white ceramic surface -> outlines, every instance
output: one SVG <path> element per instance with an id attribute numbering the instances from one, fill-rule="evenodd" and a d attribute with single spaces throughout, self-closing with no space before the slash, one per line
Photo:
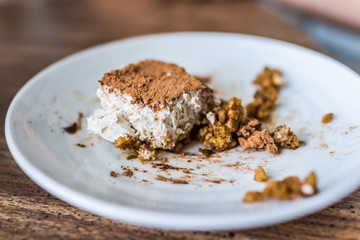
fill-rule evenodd
<path id="1" fill-rule="evenodd" d="M 27 175 L 43 188 L 64 201 L 94 213 L 124 222 L 161 228 L 205 230 L 253 228 L 289 220 L 314 212 L 336 202 L 356 189 L 360 182 L 358 171 L 360 165 L 359 130 L 360 111 L 358 111 L 360 80 L 358 75 L 345 66 L 330 58 L 315 52 L 289 43 L 247 35 L 220 33 L 200 33 L 192 32 L 152 35 L 121 40 L 91 48 L 58 61 L 37 74 L 19 91 L 9 108 L 5 126 L 7 143 L 14 158 Z M 179 64 L 192 74 L 212 76 L 211 86 L 216 90 L 218 96 L 228 98 L 235 96 L 242 98 L 244 103 L 251 101 L 255 88 L 251 82 L 264 66 L 279 68 L 284 72 L 286 84 L 280 95 L 278 108 L 274 114 L 274 122 L 267 127 L 273 128 L 276 123 L 287 123 L 306 145 L 295 151 L 285 149 L 281 155 L 271 156 L 266 152 L 242 153 L 240 147 L 204 161 L 194 157 L 181 157 L 168 154 L 169 165 L 193 169 L 193 174 L 186 174 L 181 171 L 169 170 L 165 172 L 134 160 L 125 160 L 126 155 L 111 144 L 94 136 L 89 136 L 86 130 L 86 121 L 83 121 L 83 129 L 74 135 L 64 133 L 62 128 L 75 121 L 80 111 L 89 116 L 98 105 L 95 94 L 97 83 L 103 73 L 129 63 L 133 63 L 146 58 L 158 59 Z M 257 204 L 242 204 L 242 198 L 247 190 L 262 190 L 266 184 L 254 182 L 252 168 L 262 164 L 272 179 L 279 179 L 293 174 L 303 178 L 313 169 L 318 175 L 320 194 L 310 198 L 286 202 L 273 201 Z M 109 171 L 123 172 L 121 165 L 131 168 L 137 167 L 133 177 L 120 176 L 116 178 L 109 177 Z M 174 178 L 189 177 L 188 184 L 174 184 L 155 180 L 157 175 Z M 326 125 L 321 124 L 321 117 L 329 112 L 335 113 L 335 121 Z M 196 152 L 199 144 L 193 144 L 186 150 Z M 86 144 L 86 148 L 77 148 L 76 143 Z M 219 185 L 215 182 L 220 179 L 224 180 Z"/>

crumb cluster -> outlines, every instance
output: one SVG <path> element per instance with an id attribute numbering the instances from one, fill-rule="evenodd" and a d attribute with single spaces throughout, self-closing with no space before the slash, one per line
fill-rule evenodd
<path id="1" fill-rule="evenodd" d="M 265 189 L 262 192 L 254 191 L 247 192 L 242 201 L 246 203 L 257 202 L 261 202 L 267 200 L 275 199 L 280 200 L 293 200 L 302 197 L 306 197 L 311 196 L 317 193 L 317 179 L 315 173 L 311 172 L 304 180 L 305 181 L 300 181 L 299 177 L 293 176 L 287 177 L 280 181 L 276 181 L 272 180 L 271 181 L 267 181 Z M 267 174 L 257 168 L 255 171 L 254 180 L 256 177 L 258 178 L 264 174 Z M 264 179 L 263 177 L 259 179 Z"/>
<path id="2" fill-rule="evenodd" d="M 278 97 L 279 92 L 282 88 L 284 83 L 282 75 L 280 71 L 275 69 L 271 69 L 267 67 L 257 77 L 254 81 L 254 84 L 258 85 L 258 88 L 255 93 L 254 97 L 254 101 L 250 103 L 246 106 L 247 116 L 251 118 L 255 118 L 263 121 L 267 121 L 270 119 L 271 113 L 275 108 Z"/>

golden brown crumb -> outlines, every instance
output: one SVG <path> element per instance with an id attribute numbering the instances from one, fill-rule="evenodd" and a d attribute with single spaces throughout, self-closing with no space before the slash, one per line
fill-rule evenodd
<path id="1" fill-rule="evenodd" d="M 306 178 L 302 184 L 301 189 L 302 194 L 306 196 L 310 196 L 315 194 L 318 190 L 317 189 L 317 178 L 315 173 L 313 172 L 311 172 Z"/>
<path id="2" fill-rule="evenodd" d="M 228 103 L 223 103 L 219 106 L 212 110 L 214 111 L 207 114 L 207 125 L 199 130 L 199 135 L 200 139 L 203 143 L 205 148 L 212 151 L 221 151 L 235 147 L 237 144 L 236 138 L 234 138 L 234 134 L 238 129 L 243 120 L 244 110 L 241 104 L 241 100 L 237 98 L 233 97 Z"/>
<path id="3" fill-rule="evenodd" d="M 128 161 L 129 160 L 137 157 L 142 161 L 156 160 L 157 158 L 156 150 L 151 148 L 148 144 L 144 143 L 141 143 L 141 142 L 130 137 L 119 137 L 119 138 L 115 140 L 115 146 L 120 149 L 123 150 L 129 149 L 129 152 L 132 154 L 127 157 Z"/>
<path id="4" fill-rule="evenodd" d="M 279 147 L 281 147 L 291 149 L 295 149 L 299 147 L 300 145 L 298 137 L 290 130 L 291 129 L 284 124 L 279 126 L 278 126 L 272 134 L 274 140 L 276 145 Z"/>
<path id="5" fill-rule="evenodd" d="M 120 149 L 123 150 L 129 149 L 130 152 L 136 154 L 140 144 L 139 141 L 134 140 L 132 137 L 119 137 L 119 138 L 115 140 L 115 147 Z"/>
<path id="6" fill-rule="evenodd" d="M 261 166 L 257 166 L 255 169 L 254 180 L 260 182 L 267 181 L 268 178 L 266 173 L 263 167 Z"/>
<path id="7" fill-rule="evenodd" d="M 252 118 L 256 118 L 260 120 L 265 121 L 269 120 L 271 113 L 275 108 L 276 101 L 277 101 L 279 92 L 283 86 L 283 79 L 282 75 L 280 71 L 275 69 L 271 69 L 266 67 L 257 77 L 254 81 L 254 84 L 257 84 L 259 86 L 254 96 L 254 101 L 250 103 L 246 106 L 247 116 Z"/>
<path id="8" fill-rule="evenodd" d="M 325 115 L 324 115 L 322 119 L 322 123 L 326 124 L 331 122 L 333 120 L 334 114 L 333 113 L 329 113 Z"/>
<path id="9" fill-rule="evenodd" d="M 247 192 L 243 199 L 243 202 L 247 203 L 254 202 L 262 202 L 266 200 L 266 197 L 262 194 L 264 193 L 254 191 L 252 192 Z"/>

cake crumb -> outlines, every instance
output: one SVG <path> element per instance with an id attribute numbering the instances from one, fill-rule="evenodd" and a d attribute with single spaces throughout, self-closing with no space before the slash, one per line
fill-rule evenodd
<path id="1" fill-rule="evenodd" d="M 246 203 L 258 202 L 262 202 L 266 200 L 266 198 L 263 193 L 254 191 L 249 191 L 251 192 L 247 192 L 243 199 L 243 202 Z"/>
<path id="2" fill-rule="evenodd" d="M 111 171 L 110 174 L 111 177 L 116 177 L 120 174 L 115 172 L 116 171 Z"/>
<path id="3" fill-rule="evenodd" d="M 258 182 L 262 182 L 267 181 L 268 178 L 266 173 L 263 167 L 261 166 L 257 166 L 255 169 L 254 180 Z"/>
<path id="4" fill-rule="evenodd" d="M 127 169 L 120 175 L 128 177 L 132 177 L 134 173 L 129 169 Z"/>
<path id="5" fill-rule="evenodd" d="M 284 82 L 282 75 L 280 71 L 276 69 L 271 69 L 267 67 L 256 77 L 253 83 L 258 85 L 258 88 L 255 93 L 254 97 L 254 101 L 250 103 L 246 106 L 246 112 L 248 117 L 258 119 L 262 121 L 268 121 L 270 118 L 272 112 L 275 108 L 278 97 L 279 92 L 283 86 Z"/>
<path id="6" fill-rule="evenodd" d="M 299 139 L 298 138 L 290 129 L 287 125 L 283 124 L 283 125 L 278 126 L 272 134 L 273 137 L 276 145 L 279 147 L 281 147 L 289 149 L 295 149 L 299 147 L 300 145 Z"/>
<path id="7" fill-rule="evenodd" d="M 322 123 L 325 124 L 329 123 L 333 120 L 334 114 L 333 113 L 329 113 L 325 115 L 324 115 L 322 119 Z"/>
<path id="8" fill-rule="evenodd" d="M 303 195 L 308 196 L 314 195 L 318 190 L 317 187 L 317 178 L 315 173 L 313 172 L 311 172 L 306 178 L 302 184 L 301 191 Z"/>

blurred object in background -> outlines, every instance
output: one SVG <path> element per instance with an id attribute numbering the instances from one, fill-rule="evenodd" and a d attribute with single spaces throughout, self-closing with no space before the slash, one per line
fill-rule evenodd
<path id="1" fill-rule="evenodd" d="M 307 31 L 314 39 L 322 47 L 331 55 L 354 69 L 360 73 L 360 0 L 348 0 L 344 1 L 328 0 L 273 0 L 260 2 L 269 10 L 274 11 L 279 15 L 299 25 Z"/>

